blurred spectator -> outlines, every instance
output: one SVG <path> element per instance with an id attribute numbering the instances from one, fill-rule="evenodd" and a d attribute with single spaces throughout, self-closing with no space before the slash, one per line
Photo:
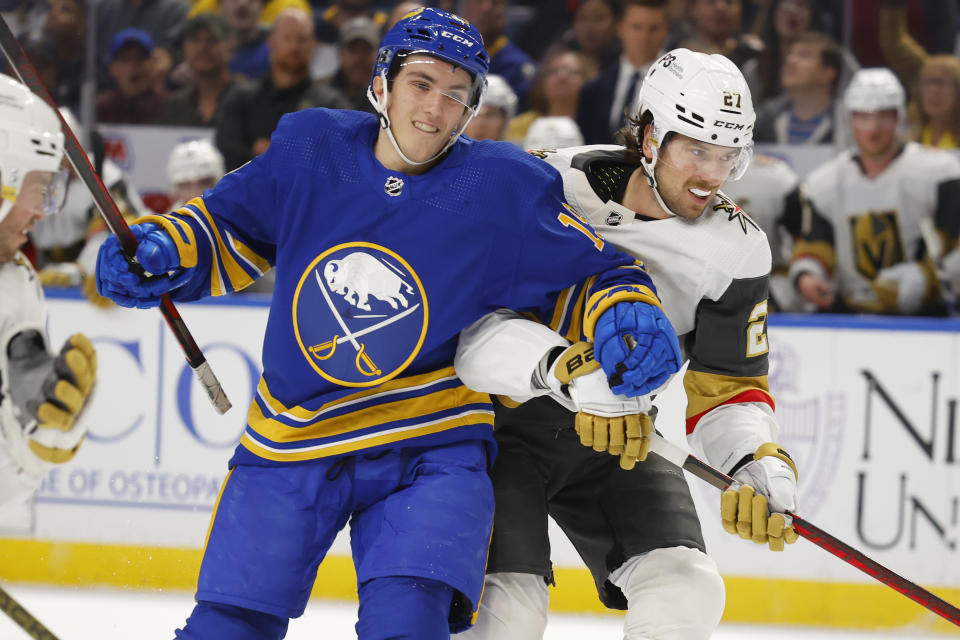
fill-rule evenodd
<path id="1" fill-rule="evenodd" d="M 763 42 L 752 34 L 741 34 L 742 12 L 742 0 L 690 0 L 689 9 L 690 24 L 692 31 L 689 37 L 681 42 L 679 46 L 703 53 L 724 55 L 741 68 L 763 49 Z"/>
<path id="2" fill-rule="evenodd" d="M 0 8 L 0 14 L 7 23 L 11 31 L 18 40 L 31 35 L 37 35 L 42 28 L 49 6 L 48 0 L 13 0 L 5 2 Z"/>
<path id="3" fill-rule="evenodd" d="M 219 15 L 207 13 L 191 18 L 184 27 L 183 55 L 192 79 L 191 85 L 168 95 L 164 101 L 158 124 L 170 125 L 207 127 L 212 126 L 227 91 L 241 82 L 229 71 L 228 63 L 230 54 L 226 39 L 226 25 Z"/>
<path id="4" fill-rule="evenodd" d="M 423 2 L 413 1 L 401 1 L 395 5 L 388 17 L 384 30 L 386 32 L 404 16 L 408 13 L 418 8 L 426 6 Z"/>
<path id="5" fill-rule="evenodd" d="M 372 19 L 364 16 L 359 16 L 344 23 L 341 29 L 339 51 L 339 68 L 329 84 L 341 91 L 351 102 L 351 109 L 376 113 L 367 97 L 367 93 L 380 39 L 380 29 Z"/>
<path id="6" fill-rule="evenodd" d="M 495 74 L 487 75 L 487 84 L 483 97 L 479 113 L 470 122 L 464 132 L 468 136 L 477 140 L 504 140 L 507 132 L 507 125 L 516 114 L 517 106 L 517 97 L 505 79 Z"/>
<path id="7" fill-rule="evenodd" d="M 908 109 L 908 121 L 911 132 L 911 138 L 924 144 L 946 149 L 954 149 L 960 146 L 960 60 L 951 55 L 935 55 L 927 58 L 922 67 Z"/>
<path id="8" fill-rule="evenodd" d="M 531 124 L 540 117 L 549 116 L 564 116 L 575 118 L 578 110 L 578 105 L 588 72 L 585 59 L 581 54 L 571 51 L 558 51 L 543 61 L 535 77 L 530 94 L 531 109 L 517 116 L 508 125 L 507 140 L 521 145 Z"/>
<path id="9" fill-rule="evenodd" d="M 58 74 L 55 83 L 46 85 L 52 96 L 59 106 L 78 110 L 80 103 L 80 91 L 84 76 L 85 46 L 87 27 L 87 16 L 86 3 L 82 0 L 50 0 L 50 8 L 45 20 L 43 30 L 44 34 L 54 42 L 57 55 Z"/>
<path id="10" fill-rule="evenodd" d="M 813 26 L 813 15 L 809 0 L 775 0 L 768 13 L 766 26 L 763 32 L 764 49 L 754 58 L 748 61 L 743 67 L 744 76 L 751 90 L 751 94 L 756 104 L 780 95 L 782 90 L 780 78 L 787 52 L 800 36 L 811 30 L 816 30 Z"/>
<path id="11" fill-rule="evenodd" d="M 220 0 L 221 14 L 227 27 L 228 35 L 228 42 L 233 53 L 229 64 L 230 72 L 255 80 L 262 78 L 269 71 L 269 50 L 267 44 L 267 30 L 259 27 L 258 18 L 263 6 L 262 0 Z"/>
<path id="12" fill-rule="evenodd" d="M 903 0 L 884 0 L 880 8 L 880 47 L 890 66 L 907 86 L 913 88 L 913 99 L 910 106 L 910 125 L 913 138 L 927 144 L 950 149 L 956 148 L 959 142 L 960 110 L 958 106 L 958 78 L 957 71 L 960 66 L 955 57 L 948 55 L 931 56 L 927 49 L 913 37 L 907 27 L 907 2 Z M 956 17 L 953 24 L 956 37 Z"/>
<path id="13" fill-rule="evenodd" d="M 565 116 L 548 116 L 540 118 L 533 122 L 523 141 L 523 148 L 529 150 L 554 150 L 563 148 L 580 146 L 584 144 L 583 137 L 576 123 L 572 118 Z"/>
<path id="14" fill-rule="evenodd" d="M 282 11 L 289 8 L 301 9 L 312 16 L 312 8 L 307 0 L 268 0 L 262 7 L 257 18 L 258 24 L 268 28 Z M 196 0 L 188 13 L 188 19 L 203 13 L 221 13 L 221 2 L 217 0 Z"/>
<path id="15" fill-rule="evenodd" d="M 98 59 L 101 65 L 112 62 L 112 40 L 116 34 L 127 28 L 138 28 L 148 33 L 155 45 L 151 53 L 153 60 L 151 65 L 155 83 L 159 85 L 163 83 L 173 66 L 174 56 L 189 6 L 185 0 L 100 0 L 97 4 L 96 16 L 97 22 L 97 35 L 99 42 Z"/>
<path id="16" fill-rule="evenodd" d="M 224 158 L 209 140 L 200 139 L 179 143 L 172 150 L 168 158 L 167 175 L 171 185 L 170 191 L 171 209 L 179 208 L 208 189 L 213 187 L 225 173 Z"/>
<path id="17" fill-rule="evenodd" d="M 235 169 L 269 148 L 270 137 L 281 117 L 286 113 L 310 107 L 350 108 L 350 102 L 342 93 L 325 83 L 314 82 L 308 75 L 310 56 L 314 43 L 313 26 L 308 16 L 302 11 L 290 9 L 281 13 L 274 22 L 268 40 L 270 55 L 270 68 L 268 73 L 252 87 L 239 89 L 230 93 L 225 99 L 216 126 L 216 145 L 224 156 L 228 171 Z"/>
<path id="18" fill-rule="evenodd" d="M 381 31 L 389 18 L 385 12 L 372 9 L 369 0 L 333 0 L 330 6 L 315 15 L 314 19 L 315 35 L 317 43 L 312 57 L 310 74 L 314 79 L 329 77 L 336 72 L 339 62 L 340 29 L 349 20 L 359 17 L 366 17 L 371 19 Z"/>
<path id="19" fill-rule="evenodd" d="M 60 63 L 56 43 L 47 35 L 42 32 L 21 36 L 20 43 L 25 53 L 37 72 L 39 78 L 48 89 L 56 101 L 55 88 L 58 84 L 60 73 Z"/>
<path id="20" fill-rule="evenodd" d="M 843 98 L 857 148 L 844 152 L 810 173 L 803 185 L 810 207 L 802 238 L 795 245 L 789 276 L 805 300 L 823 310 L 911 314 L 943 313 L 942 278 L 957 279 L 957 273 L 940 274 L 945 265 L 956 264 L 960 216 L 956 216 L 956 204 L 960 199 L 960 163 L 951 153 L 898 139 L 898 129 L 903 119 L 905 98 L 902 86 L 890 70 L 882 68 L 861 69 L 851 80 Z"/>
<path id="21" fill-rule="evenodd" d="M 813 8 L 813 0 L 777 0 L 771 10 L 763 33 L 764 49 L 754 58 L 745 63 L 743 71 L 755 103 L 759 104 L 782 93 L 781 74 L 787 53 L 792 45 L 803 35 L 809 31 L 824 31 L 821 18 L 822 10 Z M 843 55 L 843 65 L 838 90 L 838 94 L 845 86 L 849 79 L 860 67 L 855 57 L 846 49 L 841 47 Z"/>
<path id="22" fill-rule="evenodd" d="M 848 139 L 842 109 L 838 99 L 838 88 L 843 65 L 842 50 L 828 35 L 809 31 L 794 42 L 786 56 L 781 77 L 784 94 L 765 102 L 758 108 L 754 136 L 754 141 L 787 144 L 810 144 L 833 143 L 842 149 Z"/>
<path id="23" fill-rule="evenodd" d="M 156 59 L 151 55 L 154 49 L 153 39 L 145 30 L 130 27 L 119 32 L 112 38 L 109 59 L 109 74 L 116 87 L 99 94 L 96 101 L 97 121 L 105 123 L 128 124 L 154 124 L 158 119 L 165 92 L 156 87 L 154 69 Z"/>
<path id="24" fill-rule="evenodd" d="M 548 50 L 548 54 L 558 50 L 570 50 L 577 51 L 584 55 L 595 69 L 605 69 L 615 63 L 620 53 L 620 41 L 617 36 L 617 24 L 621 15 L 622 7 L 620 0 L 587 0 L 578 4 L 573 19 L 573 26 L 559 38 Z"/>
<path id="25" fill-rule="evenodd" d="M 569 2 L 558 2 L 551 0 L 534 0 L 525 5 L 519 1 L 517 5 L 530 13 L 519 26 L 508 16 L 507 29 L 515 43 L 534 60 L 541 60 L 555 47 L 567 49 L 574 48 L 574 40 L 571 28 L 574 18 L 574 12 L 579 10 L 585 3 L 581 0 Z M 558 33 L 564 35 L 558 38 Z"/>
<path id="26" fill-rule="evenodd" d="M 490 57 L 489 73 L 497 74 L 505 78 L 517 96 L 521 109 L 526 108 L 530 86 L 537 68 L 532 59 L 504 34 L 506 23 L 508 0 L 459 0 L 457 14 L 473 23 L 480 32 Z"/>
<path id="27" fill-rule="evenodd" d="M 758 153 L 753 159 L 745 173 L 739 180 L 725 182 L 721 190 L 736 202 L 757 223 L 767 236 L 772 256 L 772 268 L 769 285 L 771 310 L 794 312 L 810 310 L 791 283 L 788 277 L 789 262 L 795 240 L 801 232 L 805 202 L 797 175 L 783 160 Z"/>
<path id="28" fill-rule="evenodd" d="M 601 71 L 599 76 L 583 88 L 576 118 L 587 144 L 612 144 L 614 133 L 624 125 L 627 113 L 633 105 L 644 76 L 650 64 L 655 61 L 661 52 L 668 34 L 665 0 L 625 0 L 622 13 L 616 28 L 622 51 L 619 60 L 613 65 Z"/>
<path id="29" fill-rule="evenodd" d="M 896 23 L 902 21 L 903 33 L 910 33 L 917 43 L 929 54 L 953 53 L 956 45 L 958 14 L 958 3 L 953 0 L 847 0 L 849 16 L 855 16 L 848 26 L 852 42 L 851 49 L 863 66 L 891 66 L 899 75 L 903 72 L 899 61 L 886 50 L 891 42 L 883 42 L 891 36 L 891 19 Z M 913 79 L 902 75 L 900 80 L 908 86 L 912 84 Z"/>

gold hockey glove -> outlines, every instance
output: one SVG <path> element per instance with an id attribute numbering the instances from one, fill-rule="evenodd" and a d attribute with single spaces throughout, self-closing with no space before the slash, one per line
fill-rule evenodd
<path id="1" fill-rule="evenodd" d="M 53 370 L 44 381 L 42 388 L 42 399 L 31 404 L 37 408 L 32 413 L 36 420 L 36 427 L 29 436 L 29 447 L 37 457 L 46 462 L 58 464 L 66 462 L 73 458 L 85 436 L 86 429 L 76 425 L 76 419 L 84 408 L 91 393 L 96 378 L 97 362 L 96 353 L 92 344 L 84 334 L 78 333 L 68 339 L 53 364 Z"/>
<path id="2" fill-rule="evenodd" d="M 551 390 L 551 396 L 561 404 L 576 413 L 575 428 L 582 444 L 598 451 L 620 456 L 620 466 L 628 470 L 633 468 L 637 461 L 644 461 L 650 447 L 649 437 L 653 430 L 652 420 L 646 413 L 652 407 L 648 397 L 632 398 L 614 394 L 610 389 L 606 375 L 594 358 L 593 345 L 587 342 L 578 342 L 563 350 L 556 349 L 545 357 L 533 382 Z"/>
<path id="3" fill-rule="evenodd" d="M 792 525 L 792 518 L 783 512 L 796 510 L 796 484 L 798 477 L 796 466 L 785 450 L 775 443 L 765 443 L 758 448 L 752 459 L 733 474 L 734 483 L 721 494 L 721 517 L 724 530 L 759 544 L 767 544 L 772 551 L 782 551 L 785 544 L 793 544 L 799 536 Z"/>

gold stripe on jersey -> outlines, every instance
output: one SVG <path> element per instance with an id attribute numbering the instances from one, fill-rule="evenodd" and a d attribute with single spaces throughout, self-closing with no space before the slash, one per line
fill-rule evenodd
<path id="1" fill-rule="evenodd" d="M 256 400 L 251 403 L 247 418 L 248 424 L 256 433 L 273 442 L 286 443 L 344 435 L 396 420 L 410 420 L 470 404 L 490 402 L 489 394 L 475 392 L 461 384 L 455 387 L 447 388 L 400 400 L 380 402 L 361 409 L 301 426 L 290 426 L 276 419 L 265 416 Z"/>
<path id="2" fill-rule="evenodd" d="M 826 242 L 822 241 L 807 241 L 799 238 L 794 246 L 791 260 L 795 260 L 806 257 L 811 257 L 821 263 L 827 271 L 828 274 L 832 274 L 836 267 L 836 258 L 833 246 Z"/>
<path id="3" fill-rule="evenodd" d="M 344 454 L 433 434 L 460 427 L 474 425 L 488 425 L 493 428 L 494 415 L 492 411 L 483 409 L 465 410 L 463 413 L 449 417 L 413 426 L 371 433 L 364 436 L 328 444 L 308 446 L 301 449 L 277 449 L 265 446 L 255 441 L 246 432 L 241 438 L 241 444 L 253 453 L 265 459 L 281 462 L 308 460 Z M 489 400 L 489 396 L 484 395 L 485 401 Z"/>
<path id="4" fill-rule="evenodd" d="M 222 267 L 233 291 L 240 291 L 254 282 L 253 278 L 241 267 L 227 247 L 213 218 L 207 209 L 201 197 L 197 197 L 188 202 L 188 205 L 195 207 L 201 214 L 208 227 L 212 232 L 215 239 L 215 244 L 212 243 L 212 252 L 216 265 L 211 266 L 211 273 L 218 271 L 217 266 Z M 178 213 L 188 213 L 193 216 L 193 212 L 188 208 L 179 209 Z M 220 289 L 223 295 L 230 292 L 221 284 Z M 211 285 L 211 295 L 219 295 L 214 291 Z M 223 231 L 229 236 L 228 232 Z"/>
<path id="5" fill-rule="evenodd" d="M 322 405 L 314 411 L 300 406 L 287 407 L 272 395 L 265 380 L 261 377 L 257 390 L 259 395 L 275 416 L 305 423 L 314 421 L 322 415 L 367 400 L 414 391 L 425 388 L 433 384 L 456 378 L 453 366 L 423 374 L 393 379 L 375 387 L 347 395 Z"/>
<path id="6" fill-rule="evenodd" d="M 568 329 L 564 337 L 570 342 L 575 343 L 581 340 L 581 335 L 583 316 L 586 311 L 586 305 L 584 301 L 586 296 L 586 292 L 593 286 L 596 276 L 592 276 L 581 289 L 574 304 L 571 306 L 572 312 Z"/>
<path id="7" fill-rule="evenodd" d="M 691 433 L 699 420 L 704 414 L 721 405 L 742 402 L 764 402 L 774 409 L 775 404 L 769 389 L 769 383 L 767 375 L 751 377 L 735 377 L 704 372 L 688 369 L 684 377 L 684 386 L 688 402 L 686 412 L 687 434 Z"/>
<path id="8" fill-rule="evenodd" d="M 194 231 L 187 222 L 174 216 L 160 215 L 146 215 L 135 220 L 133 224 L 146 223 L 154 223 L 161 227 L 173 239 L 180 258 L 180 266 L 187 268 L 195 267 L 198 263 L 197 245 Z"/>

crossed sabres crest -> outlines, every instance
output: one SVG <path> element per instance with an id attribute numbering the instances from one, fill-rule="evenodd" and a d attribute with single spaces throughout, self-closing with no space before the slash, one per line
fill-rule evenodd
<path id="1" fill-rule="evenodd" d="M 418 301 L 411 306 L 407 296 L 415 293 L 415 289 L 404 278 L 403 272 L 388 262 L 363 251 L 355 251 L 339 259 L 330 259 L 324 263 L 322 276 L 319 267 L 313 269 L 315 279 L 325 302 L 342 333 L 336 333 L 328 340 L 308 347 L 309 353 L 319 361 L 329 360 L 336 352 L 338 345 L 349 342 L 356 352 L 354 360 L 357 371 L 365 377 L 373 378 L 381 376 L 383 371 L 374 361 L 362 338 L 399 321 L 417 311 L 421 306 Z M 370 297 L 381 300 L 400 312 L 392 315 L 371 313 L 350 315 L 353 318 L 384 318 L 358 331 L 351 331 L 332 299 L 331 292 L 341 295 L 351 306 L 364 311 L 372 311 Z"/>

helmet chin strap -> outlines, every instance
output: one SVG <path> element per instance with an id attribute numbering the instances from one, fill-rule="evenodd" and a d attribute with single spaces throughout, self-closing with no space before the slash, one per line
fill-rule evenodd
<path id="1" fill-rule="evenodd" d="M 671 210 L 665 202 L 660 194 L 657 180 L 655 176 L 655 167 L 658 160 L 658 146 L 651 145 L 652 158 L 648 161 L 645 156 L 641 161 L 642 168 L 647 181 L 653 192 L 655 198 L 659 206 L 668 214 L 674 217 L 681 217 Z"/>
<path id="2" fill-rule="evenodd" d="M 450 139 L 442 149 L 434 156 L 424 161 L 415 161 L 409 158 L 404 154 L 394 136 L 387 111 L 389 92 L 386 72 L 382 70 L 381 75 L 383 90 L 382 97 L 378 99 L 373 91 L 372 84 L 367 88 L 367 97 L 377 113 L 381 128 L 385 130 L 387 136 L 395 151 L 405 163 L 414 166 L 420 166 L 432 163 L 445 154 L 456 141 L 479 110 L 467 108 L 470 114 L 459 130 L 452 134 Z"/>

